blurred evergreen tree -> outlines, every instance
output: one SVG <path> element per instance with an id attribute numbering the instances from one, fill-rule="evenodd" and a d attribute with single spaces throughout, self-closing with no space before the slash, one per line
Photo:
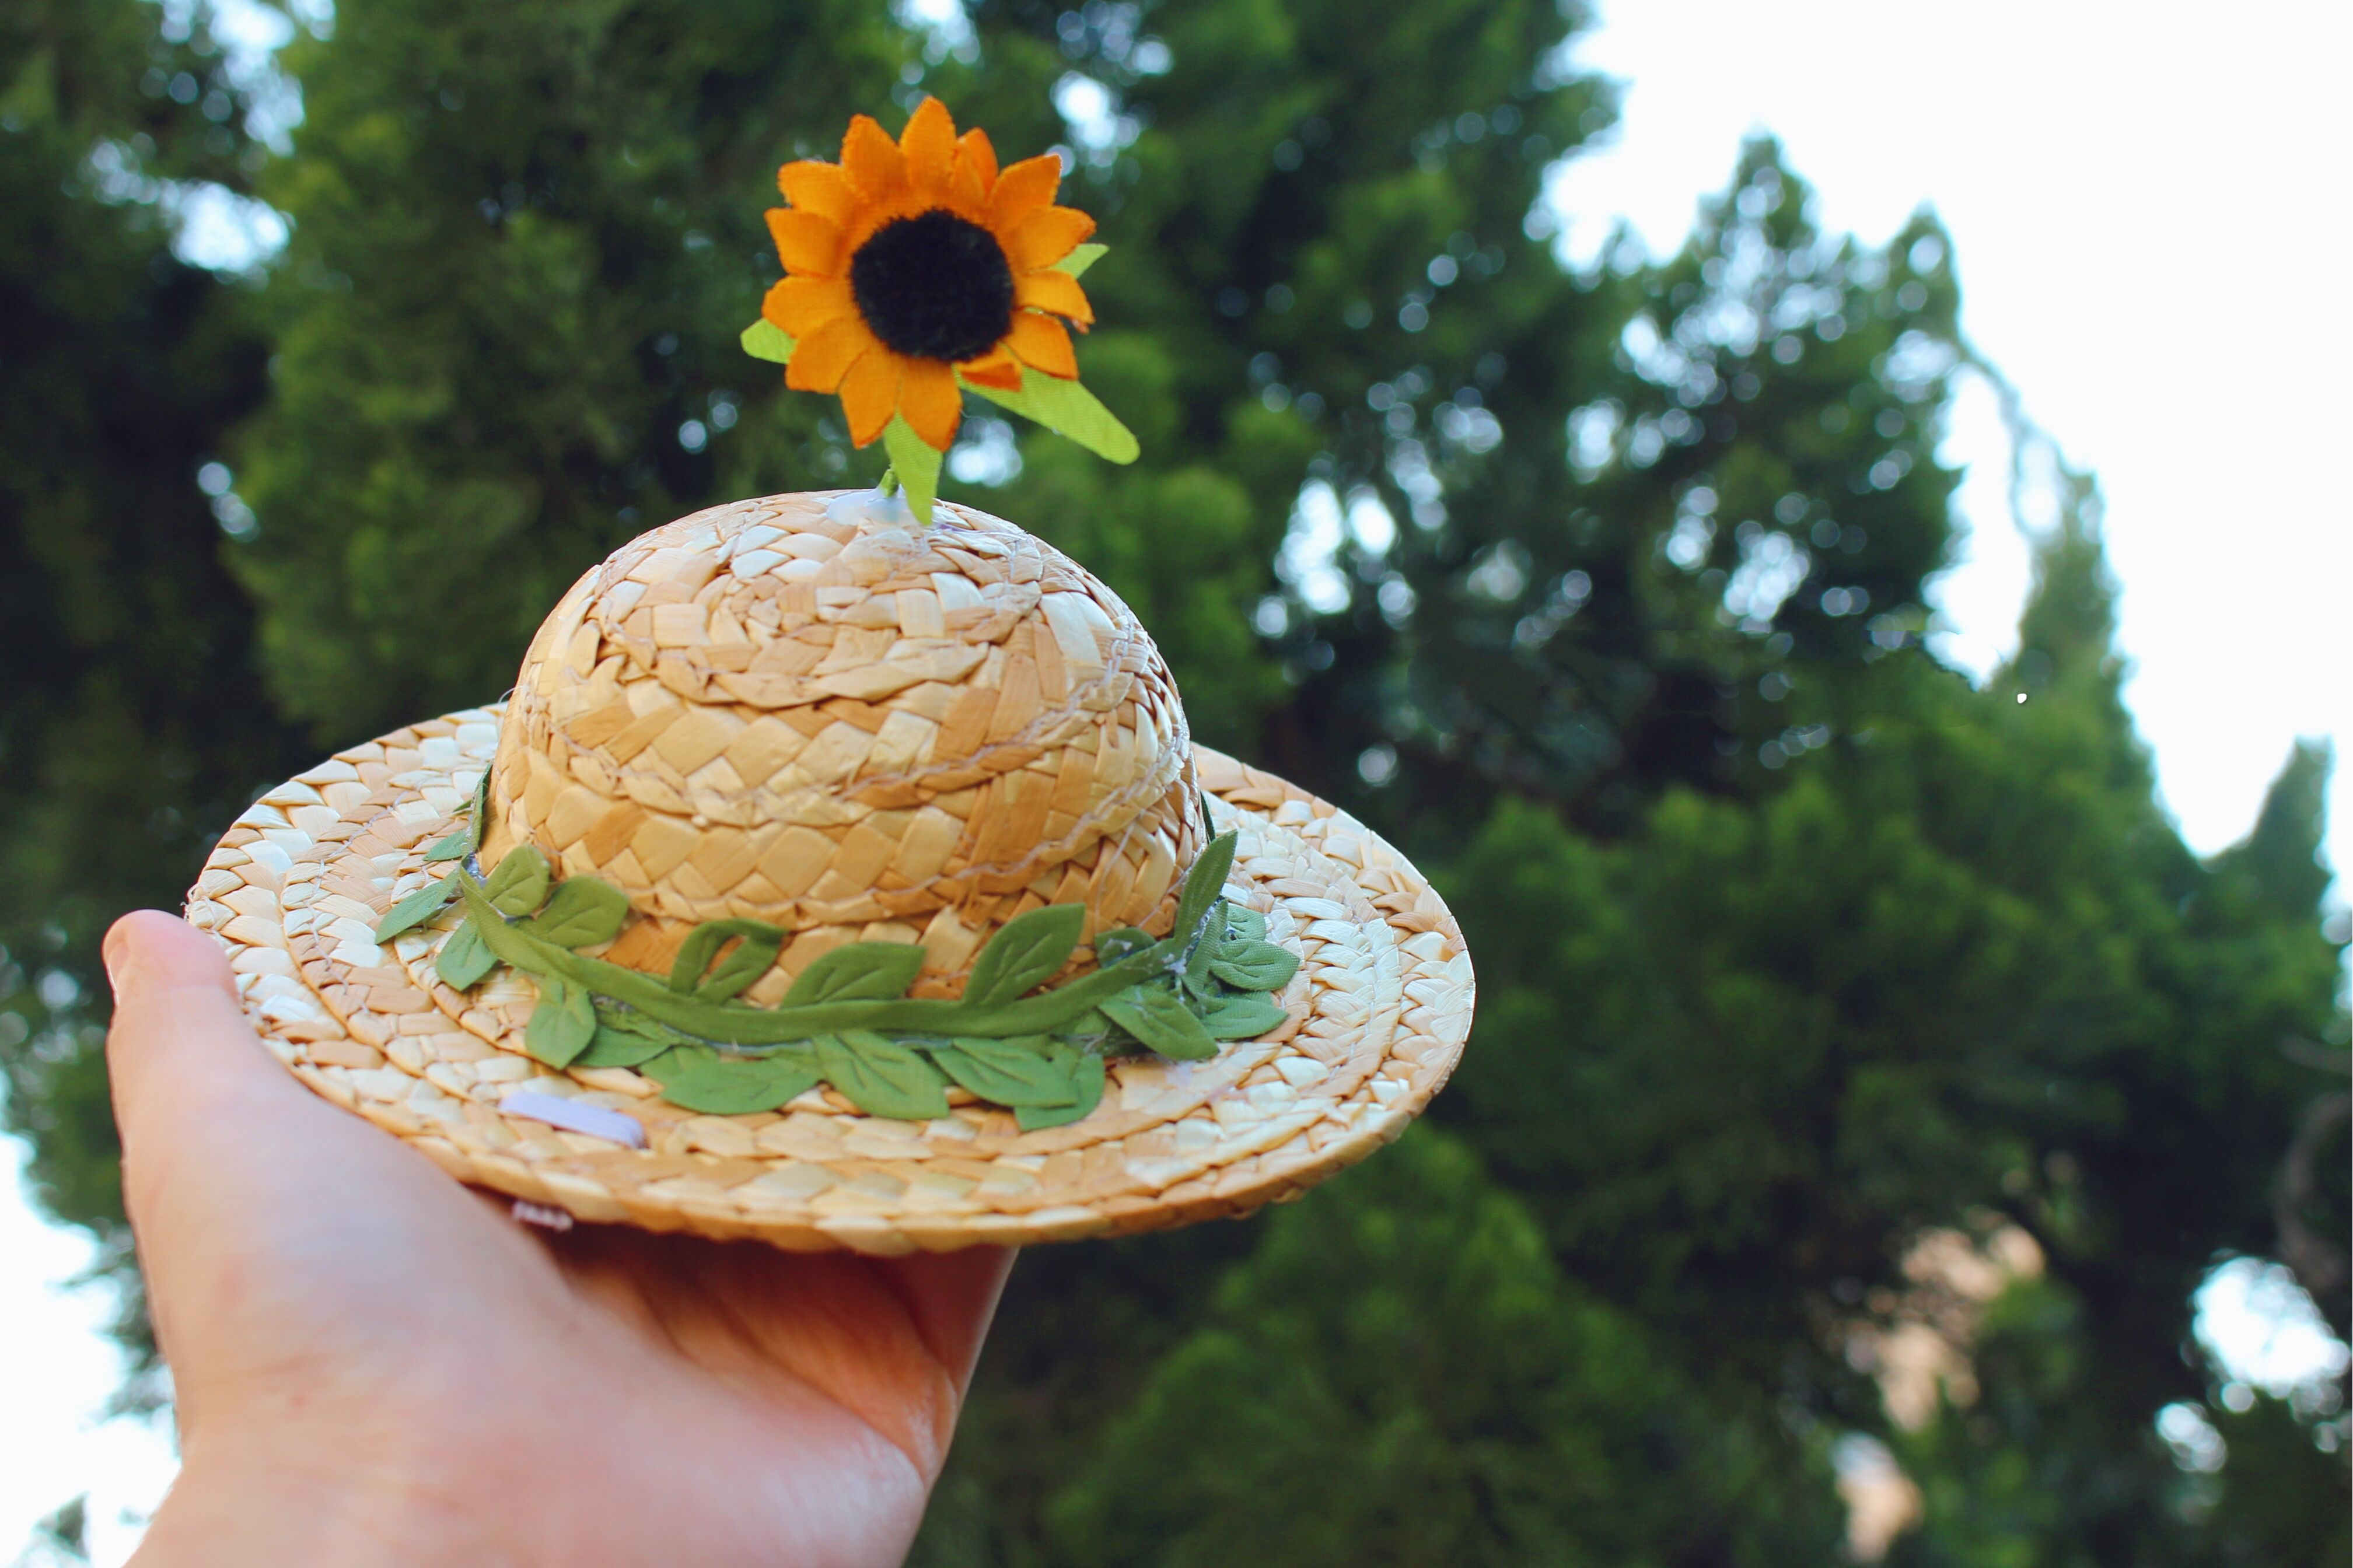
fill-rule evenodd
<path id="1" fill-rule="evenodd" d="M 202 27 L 167 26 L 160 8 L 133 0 L 25 0 L 0 16 L 0 665 L 12 676 L 0 708 L 0 1068 L 8 1126 L 32 1135 L 31 1186 L 54 1214 L 96 1231 L 107 1263 L 131 1282 L 99 1034 L 97 939 L 117 912 L 142 904 L 175 905 L 222 826 L 298 754 L 262 697 L 249 652 L 249 610 L 220 563 L 221 534 L 197 476 L 262 396 L 265 342 L 240 321 L 234 288 L 173 257 L 167 199 L 194 181 L 242 189 L 260 152 L 244 129 L 251 100 Z M 144 1334 L 134 1301 L 125 1331 Z"/>
<path id="2" fill-rule="evenodd" d="M 1538 205 L 1546 169 L 1609 121 L 1610 92 L 1560 55 L 1580 12 L 1532 0 L 1216 0 L 1180 7 L 987 0 L 912 33 L 850 0 L 779 9 L 750 0 L 343 0 L 332 36 L 286 51 L 306 97 L 297 150 L 258 177 L 294 227 L 247 316 L 269 342 L 268 400 L 228 445 L 256 527 L 230 557 L 255 602 L 269 699 L 323 745 L 496 695 L 562 586 L 628 535 L 717 499 L 871 479 L 826 400 L 788 397 L 733 342 L 776 268 L 759 219 L 784 157 L 829 154 L 847 114 L 934 91 L 1011 153 L 1064 142 L 1113 254 L 1088 279 L 1105 324 L 1081 344 L 1090 383 L 1144 437 L 1145 460 L 1124 470 L 976 416 L 947 488 L 1067 546 L 1134 603 L 1172 658 L 1200 738 L 1250 752 L 1355 809 L 1440 875 L 1480 958 L 1481 1026 L 1432 1129 L 1267 1223 L 1034 1252 L 1019 1267 L 917 1562 L 1519 1561 L 1764 1563 L 1823 1557 L 1836 1521 L 1825 1458 L 1841 1430 L 1888 1436 L 1927 1494 L 1920 1562 L 2183 1563 L 2308 1537 L 2337 1493 L 2180 1470 L 2150 1422 L 2212 1381 L 2189 1345 L 2189 1294 L 2219 1256 L 2277 1251 L 2274 1178 L 2343 1045 L 2316 859 L 2322 756 L 2298 753 L 2246 846 L 2201 866 L 2166 823 L 2119 700 L 2094 496 L 2071 479 L 2014 664 L 1977 691 L 1922 651 L 1923 582 L 1946 558 L 1953 476 L 1934 457 L 1962 344 L 1947 238 L 1925 216 L 1881 248 L 1821 235 L 1774 145 L 1754 142 L 1681 255 L 1651 266 L 1620 243 L 1584 274 L 1556 264 Z M 267 702 L 230 688 L 247 633 L 189 474 L 257 392 L 251 339 L 242 381 L 155 357 L 152 323 L 136 361 L 198 437 L 65 459 L 17 407 L 5 437 L 70 489 L 150 471 L 192 525 L 134 563 L 219 616 L 209 657 L 142 658 L 119 635 L 89 645 L 185 690 L 91 749 L 87 778 L 26 779 L 27 808 L 139 822 L 104 791 L 151 790 L 144 733 L 220 733 L 216 759 L 285 772 Z M 1993 1222 L 2031 1232 L 2048 1264 L 1986 1319 L 1974 1406 L 1904 1436 L 1845 1349 L 1905 1286 L 1900 1261 L 1924 1232 Z M 105 1172 L 102 1090 L 17 1049 L 16 1110 L 54 1171 Z M 2319 1146 L 2294 1212 L 2318 1236 L 2343 1234 L 2344 1190 Z M 2244 1442 L 2302 1441 L 2281 1474 L 2340 1475 L 2301 1415 Z M 49 403 L 72 407 L 124 350 L 62 363 Z M 59 862 L 95 921 L 138 892 Z M 106 129 L 56 142 L 49 191 Z"/>

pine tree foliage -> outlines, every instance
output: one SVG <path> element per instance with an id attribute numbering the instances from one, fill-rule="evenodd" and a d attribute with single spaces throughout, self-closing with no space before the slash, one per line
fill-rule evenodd
<path id="1" fill-rule="evenodd" d="M 241 129 L 249 100 L 203 30 L 162 37 L 158 8 L 127 0 L 59 0 L 9 7 L 0 25 L 0 664 L 11 676 L 0 712 L 0 1068 L 8 1124 L 33 1136 L 30 1184 L 54 1214 L 96 1229 L 114 1264 L 127 1259 L 110 1108 L 98 1048 L 98 936 L 123 908 L 177 902 L 222 826 L 296 755 L 262 695 L 250 656 L 250 614 L 218 558 L 224 537 L 197 479 L 233 425 L 260 401 L 265 344 L 241 320 L 235 290 L 173 256 L 159 195 L 170 181 L 246 185 L 255 150 Z"/>

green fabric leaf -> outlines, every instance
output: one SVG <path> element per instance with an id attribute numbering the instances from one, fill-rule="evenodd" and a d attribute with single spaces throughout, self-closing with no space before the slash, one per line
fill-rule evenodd
<path id="1" fill-rule="evenodd" d="M 1140 929 L 1133 926 L 1118 929 L 1099 934 L 1094 942 L 1098 964 L 1108 967 L 1134 952 L 1140 952 L 1153 945 L 1155 939 Z"/>
<path id="2" fill-rule="evenodd" d="M 1205 1059 L 1217 1054 L 1217 1044 L 1201 1022 L 1175 993 L 1155 986 L 1136 986 L 1102 1004 L 1102 1012 L 1159 1055 L 1180 1060 Z"/>
<path id="3" fill-rule="evenodd" d="M 1079 904 L 1052 904 L 1009 921 L 985 946 L 976 961 L 963 995 L 968 1001 L 982 1007 L 1013 1000 L 1051 978 L 1071 958 L 1085 920 L 1086 909 Z"/>
<path id="4" fill-rule="evenodd" d="M 1219 902 L 1212 907 L 1201 929 L 1201 933 L 1186 953 L 1180 981 L 1185 991 L 1197 1001 L 1205 1002 L 1219 994 L 1210 967 L 1222 944 L 1216 933 L 1224 930 L 1223 905 Z"/>
<path id="5" fill-rule="evenodd" d="M 725 1001 L 745 989 L 772 966 L 788 934 L 772 923 L 739 919 L 704 922 L 689 934 L 677 954 L 668 983 L 670 990 L 709 1002 Z M 723 958 L 719 956 L 721 948 L 732 939 L 741 939 Z"/>
<path id="6" fill-rule="evenodd" d="M 511 917 L 527 916 L 537 910 L 546 897 L 552 870 L 544 854 L 528 844 L 515 846 L 500 861 L 484 883 L 484 892 L 499 913 Z"/>
<path id="7" fill-rule="evenodd" d="M 1100 243 L 1085 243 L 1075 247 L 1070 255 L 1055 265 L 1055 269 L 1061 270 L 1074 278 L 1081 277 L 1109 250 L 1109 246 Z"/>
<path id="8" fill-rule="evenodd" d="M 379 921 L 373 934 L 377 944 L 385 943 L 425 922 L 439 912 L 458 892 L 458 879 L 454 875 L 421 888 L 392 906 Z"/>
<path id="9" fill-rule="evenodd" d="M 569 1066 L 592 1043 L 599 1025 L 589 993 L 554 977 L 539 977 L 540 994 L 526 1028 L 524 1046 L 528 1055 L 552 1068 Z"/>
<path id="10" fill-rule="evenodd" d="M 470 919 L 460 923 L 440 949 L 436 961 L 437 973 L 443 983 L 462 993 L 480 982 L 499 962 Z"/>
<path id="11" fill-rule="evenodd" d="M 907 505 L 917 520 L 927 525 L 931 522 L 944 454 L 923 440 L 901 416 L 894 415 L 881 437 L 892 465 L 892 471 L 904 493 Z"/>
<path id="12" fill-rule="evenodd" d="M 1031 419 L 1099 456 L 1118 463 L 1132 463 L 1140 453 L 1134 436 L 1077 381 L 1050 376 L 1025 365 L 1020 391 L 1009 391 L 966 382 L 961 384 L 988 400 Z"/>
<path id="13" fill-rule="evenodd" d="M 815 1044 L 825 1079 L 862 1110 L 874 1115 L 902 1120 L 923 1120 L 947 1115 L 946 1076 L 918 1049 L 868 1029 L 818 1037 Z"/>
<path id="14" fill-rule="evenodd" d="M 1015 1106 L 1016 1122 L 1025 1132 L 1077 1121 L 1093 1111 L 1102 1100 L 1107 1074 L 1103 1060 L 1091 1053 L 1062 1047 L 1068 1057 L 1063 1060 L 1071 1099 L 1069 1104 L 1059 1106 Z"/>
<path id="15" fill-rule="evenodd" d="M 614 1026 L 610 1019 L 600 1015 L 597 1027 L 590 1046 L 569 1065 L 577 1068 L 638 1068 L 671 1049 L 676 1042 Z"/>
<path id="16" fill-rule="evenodd" d="M 1266 917 L 1257 910 L 1229 902 L 1227 909 L 1229 941 L 1257 942 L 1265 940 L 1267 930 Z"/>
<path id="17" fill-rule="evenodd" d="M 1209 1037 L 1219 1041 L 1254 1038 L 1281 1025 L 1289 1016 L 1286 1009 L 1261 994 L 1241 994 L 1224 997 L 1208 1006 L 1198 1022 Z"/>
<path id="18" fill-rule="evenodd" d="M 707 1114 L 746 1114 L 775 1109 L 817 1084 L 823 1076 L 810 1051 L 804 1049 L 757 1058 L 731 1057 L 722 1054 L 708 1061 L 681 1056 L 665 1064 L 658 1079 L 664 1099 L 686 1110 Z"/>
<path id="19" fill-rule="evenodd" d="M 923 964 L 925 950 L 915 944 L 887 942 L 857 942 L 836 948 L 818 957 L 798 976 L 786 996 L 785 1006 L 870 1000 L 893 1000 L 904 996 Z"/>
<path id="20" fill-rule="evenodd" d="M 1190 942 L 1210 910 L 1220 900 L 1225 882 L 1233 865 L 1239 836 L 1230 831 L 1214 837 L 1203 849 L 1187 878 L 1180 898 L 1173 934 L 1181 941 Z"/>
<path id="21" fill-rule="evenodd" d="M 797 347 L 797 341 L 762 317 L 742 331 L 739 341 L 745 353 L 756 358 L 781 364 L 788 363 Z"/>
<path id="22" fill-rule="evenodd" d="M 1298 954 L 1279 945 L 1261 942 L 1226 942 L 1219 947 L 1208 969 L 1218 979 L 1246 992 L 1274 992 L 1286 985 L 1297 972 L 1302 961 Z"/>
<path id="23" fill-rule="evenodd" d="M 523 926 L 530 934 L 570 950 L 610 941 L 619 932 L 631 910 L 627 895 L 610 883 L 586 876 L 568 878 L 557 885 L 543 910 Z"/>
<path id="24" fill-rule="evenodd" d="M 961 1037 L 948 1045 L 929 1047 L 931 1056 L 957 1083 L 992 1103 L 1008 1107 L 1069 1105 L 1075 1098 L 1066 1066 L 1056 1058 L 1048 1037 L 1037 1036 L 1003 1039 Z"/>
<path id="25" fill-rule="evenodd" d="M 473 850 L 473 832 L 469 828 L 458 831 L 438 841 L 428 848 L 423 858 L 426 863 L 433 863 L 462 859 Z"/>

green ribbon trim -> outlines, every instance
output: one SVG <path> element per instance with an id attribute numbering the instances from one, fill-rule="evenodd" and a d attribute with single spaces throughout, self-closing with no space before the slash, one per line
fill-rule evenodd
<path id="1" fill-rule="evenodd" d="M 1263 941 L 1263 921 L 1219 897 L 1236 853 L 1232 832 L 1211 841 L 1187 877 L 1171 935 L 1155 941 L 1130 928 L 1097 939 L 1098 970 L 1056 988 L 1024 995 L 1070 962 L 1084 916 L 1076 905 L 1051 905 L 1008 921 L 977 955 L 965 997 L 907 997 L 923 959 L 913 944 L 867 942 L 839 947 L 810 964 L 777 1007 L 756 1007 L 730 999 L 772 966 L 787 933 L 761 921 L 713 921 L 691 932 L 668 981 L 571 951 L 611 939 L 627 898 L 596 878 L 553 882 L 543 855 L 518 845 L 487 879 L 464 864 L 403 903 L 430 919 L 454 894 L 466 917 L 445 950 L 444 980 L 479 981 L 495 960 L 536 978 L 542 992 L 525 1036 L 525 1050 L 549 1066 L 632 1066 L 647 1073 L 675 1104 L 715 1113 L 766 1110 L 824 1080 L 871 1114 L 913 1120 L 944 1114 L 950 1082 L 1013 1110 L 1025 1130 L 1077 1120 L 1100 1101 L 1104 1056 L 1147 1048 L 1176 1059 L 1204 1059 L 1224 1040 L 1262 1034 L 1287 1016 L 1265 994 L 1285 986 L 1300 966 L 1299 955 Z"/>

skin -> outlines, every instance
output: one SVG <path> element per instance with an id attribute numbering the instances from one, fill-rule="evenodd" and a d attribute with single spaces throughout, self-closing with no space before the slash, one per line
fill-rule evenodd
<path id="1" fill-rule="evenodd" d="M 582 1226 L 562 1235 L 516 1225 L 506 1203 L 455 1184 L 417 1152 L 311 1094 L 270 1058 L 248 1024 L 217 944 L 175 919 L 148 910 L 118 922 L 104 950 L 118 1002 L 109 1048 L 128 1204 L 160 1343 L 174 1376 L 185 1468 L 134 1561 L 144 1568 L 183 1563 L 897 1563 L 913 1538 L 1011 1259 L 1002 1248 L 881 1260 Z"/>

